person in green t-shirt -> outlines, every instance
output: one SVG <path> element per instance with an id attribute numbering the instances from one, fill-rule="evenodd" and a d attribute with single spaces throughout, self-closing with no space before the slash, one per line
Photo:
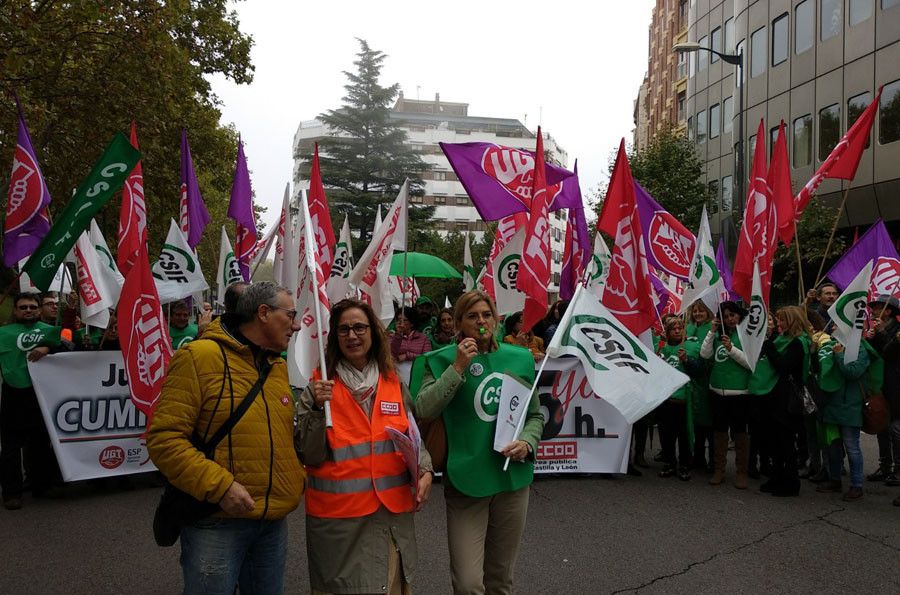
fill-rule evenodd
<path id="1" fill-rule="evenodd" d="M 184 301 L 179 301 L 172 304 L 170 308 L 169 332 L 173 349 L 177 349 L 187 344 L 195 339 L 198 334 L 198 325 L 190 323 L 190 309 Z"/>
<path id="2" fill-rule="evenodd" d="M 13 305 L 14 322 L 0 328 L 0 370 L 3 379 L 0 397 L 0 486 L 4 508 L 18 510 L 22 505 L 23 478 L 22 474 L 23 454 L 27 474 L 32 484 L 32 495 L 39 497 L 48 493 L 57 477 L 58 470 L 50 441 L 28 370 L 28 361 L 38 361 L 50 352 L 50 347 L 60 343 L 60 328 L 40 322 L 40 295 L 35 293 L 22 293 L 15 298 Z"/>
<path id="3" fill-rule="evenodd" d="M 446 429 L 447 449 L 445 498 L 452 584 L 455 593 L 511 593 L 515 562 L 525 526 L 530 486 L 533 480 L 534 454 L 543 430 L 543 418 L 536 393 L 532 393 L 525 407 L 525 421 L 519 436 L 499 452 L 493 449 L 503 376 L 509 373 L 531 386 L 535 377 L 534 361 L 530 352 L 522 347 L 500 343 L 499 317 L 492 300 L 485 292 L 475 290 L 465 293 L 456 303 L 454 318 L 460 341 L 418 357 L 414 363 L 410 385 L 417 417 L 426 420 L 442 419 Z M 511 459 L 508 469 L 504 469 L 505 458 Z"/>
<path id="4" fill-rule="evenodd" d="M 692 378 L 692 407 L 694 439 L 693 458 L 693 468 L 713 473 L 714 449 L 712 410 L 709 393 L 709 363 L 704 363 L 701 372 Z M 712 327 L 713 313 L 702 300 L 696 300 L 689 309 L 690 318 L 685 329 L 685 341 L 694 342 L 700 347 Z"/>

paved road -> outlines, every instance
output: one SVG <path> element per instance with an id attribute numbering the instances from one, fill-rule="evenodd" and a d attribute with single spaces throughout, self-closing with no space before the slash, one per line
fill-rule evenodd
<path id="1" fill-rule="evenodd" d="M 538 480 L 533 486 L 528 524 L 516 572 L 517 594 L 675 593 L 900 593 L 900 508 L 890 505 L 900 490 L 868 483 L 864 500 L 846 505 L 839 496 L 816 494 L 811 484 L 805 484 L 800 498 L 780 499 L 757 492 L 757 481 L 745 492 L 726 485 L 711 488 L 701 475 L 686 483 L 649 474 L 641 478 L 558 477 Z M 0 594 L 67 594 L 178 593 L 181 587 L 178 548 L 157 548 L 153 542 L 149 523 L 160 490 L 142 479 L 135 491 L 99 493 L 77 485 L 71 498 L 54 501 L 27 501 L 20 512 L 0 511 Z M 439 485 L 425 511 L 416 519 L 421 562 L 415 586 L 417 594 L 449 593 L 449 577 L 444 526 L 444 503 Z M 287 593 L 308 593 L 303 514 L 292 514 Z M 874 454 L 869 440 L 866 455 Z"/>

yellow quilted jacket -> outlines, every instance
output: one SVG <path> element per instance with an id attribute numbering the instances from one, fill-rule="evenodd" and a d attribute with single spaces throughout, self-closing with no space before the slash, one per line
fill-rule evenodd
<path id="1" fill-rule="evenodd" d="M 294 409 L 285 361 L 279 357 L 270 357 L 272 368 L 261 392 L 228 436 L 219 443 L 213 460 L 209 460 L 189 442 L 194 430 L 209 439 L 237 407 L 259 377 L 250 348 L 240 343 L 216 320 L 207 328 L 202 337 L 177 350 L 172 358 L 157 407 L 152 417 L 147 443 L 151 459 L 173 485 L 198 499 L 219 502 L 233 481 L 239 481 L 255 500 L 254 509 L 241 517 L 259 519 L 278 519 L 284 517 L 298 506 L 305 484 L 306 475 L 299 463 L 293 445 L 293 419 Z M 224 348 L 231 376 L 225 370 L 220 345 Z"/>

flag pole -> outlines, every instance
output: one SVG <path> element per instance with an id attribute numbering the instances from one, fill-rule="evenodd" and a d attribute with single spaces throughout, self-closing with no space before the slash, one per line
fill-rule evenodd
<path id="1" fill-rule="evenodd" d="M 838 210 L 831 232 L 819 269 L 817 273 L 815 282 L 813 286 L 814 288 L 818 286 L 822 279 L 822 273 L 838 226 L 841 215 L 843 212 L 850 188 L 849 182 L 847 187 L 843 193 L 843 197 Z"/>
<path id="2" fill-rule="evenodd" d="M 797 222 L 796 219 L 793 223 L 794 227 L 794 237 L 798 271 L 798 278 L 800 297 L 799 303 L 803 304 L 806 292 L 805 289 L 805 285 L 803 275 L 801 254 L 799 244 L 799 239 Z"/>
<path id="3" fill-rule="evenodd" d="M 529 402 L 531 397 L 535 392 L 537 390 L 540 378 L 546 363 L 550 356 L 546 353 L 536 374 L 534 383 L 529 393 Z M 517 440 L 523 428 L 525 420 L 527 416 L 527 405 L 526 410 L 524 410 L 517 423 L 513 441 Z M 507 456 L 503 466 L 503 471 L 507 471 L 511 458 Z"/>

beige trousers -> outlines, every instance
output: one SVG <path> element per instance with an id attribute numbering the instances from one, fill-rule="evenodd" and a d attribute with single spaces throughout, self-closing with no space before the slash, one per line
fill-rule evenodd
<path id="1" fill-rule="evenodd" d="M 453 590 L 456 595 L 511 595 L 514 567 L 526 520 L 530 485 L 513 492 L 502 492 L 491 497 L 475 498 L 467 496 L 456 490 L 448 483 L 444 489 L 446 505 L 448 539 Z"/>
<path id="2" fill-rule="evenodd" d="M 377 595 L 382 595 L 387 592 L 387 595 L 412 595 L 412 590 L 410 585 L 404 581 L 402 572 L 401 559 L 398 551 L 391 542 L 388 564 L 388 581 L 387 590 Z M 310 595 L 333 595 L 329 593 L 312 589 Z"/>

